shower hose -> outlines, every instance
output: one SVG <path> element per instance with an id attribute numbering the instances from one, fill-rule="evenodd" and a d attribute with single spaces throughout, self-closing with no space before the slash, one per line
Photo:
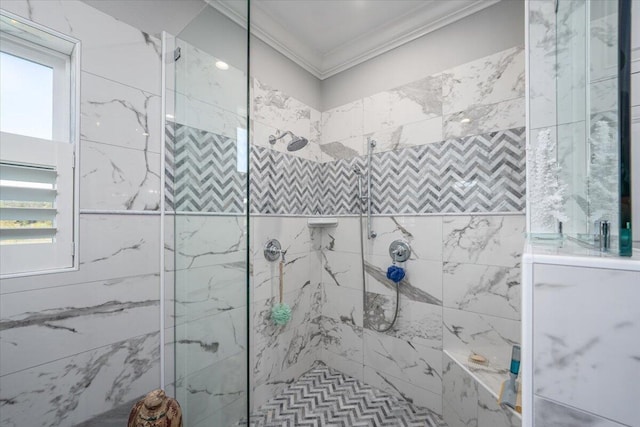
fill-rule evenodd
<path id="1" fill-rule="evenodd" d="M 364 320 L 368 319 L 366 313 L 367 307 L 366 287 L 365 276 L 365 264 L 364 253 L 363 230 L 363 224 L 362 226 L 363 218 L 362 207 L 361 205 L 359 221 L 360 229 L 360 245 L 361 265 L 362 279 L 363 301 Z M 376 328 L 370 321 L 367 321 L 368 327 L 383 334 L 393 328 L 397 320 L 399 309 L 399 283 L 396 283 L 396 300 L 394 316 L 391 322 L 387 327 L 380 329 Z"/>

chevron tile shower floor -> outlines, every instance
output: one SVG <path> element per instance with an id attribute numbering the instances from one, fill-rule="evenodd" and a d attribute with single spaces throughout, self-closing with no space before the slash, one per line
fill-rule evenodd
<path id="1" fill-rule="evenodd" d="M 251 419 L 250 427 L 302 427 L 306 426 L 323 427 L 402 427 L 447 427 L 440 417 L 425 409 L 415 407 L 388 394 L 323 365 L 319 365 L 306 373 L 277 396 L 265 404 Z"/>

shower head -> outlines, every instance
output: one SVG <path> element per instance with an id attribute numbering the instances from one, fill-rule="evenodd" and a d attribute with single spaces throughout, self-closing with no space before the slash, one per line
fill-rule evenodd
<path id="1" fill-rule="evenodd" d="M 306 138 L 293 136 L 292 140 L 289 142 L 287 146 L 287 150 L 291 152 L 300 150 L 308 144 L 308 140 Z"/>
<path id="2" fill-rule="evenodd" d="M 359 166 L 358 165 L 354 165 L 352 169 L 355 175 L 360 176 L 362 175 L 362 172 Z"/>
<path id="3" fill-rule="evenodd" d="M 270 135 L 268 139 L 270 144 L 273 145 L 280 139 L 281 139 L 288 135 L 291 136 L 291 141 L 287 145 L 287 150 L 291 152 L 300 150 L 308 144 L 308 140 L 303 137 L 299 137 L 295 135 L 290 131 L 287 131 L 281 134 L 277 133 L 274 135 Z"/>

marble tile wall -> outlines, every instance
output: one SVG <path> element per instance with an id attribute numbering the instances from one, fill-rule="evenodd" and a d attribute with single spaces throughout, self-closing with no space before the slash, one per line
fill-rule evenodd
<path id="1" fill-rule="evenodd" d="M 510 357 L 511 344 L 520 343 L 520 254 L 523 246 L 525 221 L 523 215 L 397 216 L 374 216 L 373 228 L 378 234 L 377 239 L 365 241 L 366 298 L 363 302 L 358 217 L 340 217 L 338 226 L 324 232 L 321 250 L 323 299 L 321 324 L 323 336 L 322 359 L 324 363 L 442 415 L 443 349 L 457 353 L 466 359 L 472 351 L 482 354 L 504 373 Z M 386 269 L 391 263 L 387 247 L 395 238 L 409 241 L 413 251 L 412 256 L 403 266 L 408 274 L 400 284 L 400 308 L 398 321 L 392 330 L 384 334 L 374 331 L 388 325 L 395 308 L 395 285 L 386 278 Z"/>
<path id="2" fill-rule="evenodd" d="M 132 400 L 159 386 L 160 368 L 159 333 L 159 275 L 160 225 L 158 212 L 160 201 L 160 41 L 79 1 L 3 1 L 4 9 L 80 40 L 82 44 L 80 126 L 80 184 L 79 271 L 2 280 L 0 290 L 0 424 L 8 426 L 72 426 Z"/>
<path id="3" fill-rule="evenodd" d="M 640 316 L 633 302 L 640 298 L 640 271 L 601 269 L 543 264 L 533 264 L 533 365 L 534 425 L 547 425 L 553 420 L 566 420 L 567 425 L 638 425 L 640 419 L 634 405 L 640 392 L 640 343 L 630 338 L 639 335 Z M 608 284 L 604 292 L 602 283 Z"/>
<path id="4" fill-rule="evenodd" d="M 317 250 L 320 244 L 321 233 L 307 227 L 307 218 L 298 217 L 262 216 L 252 216 L 251 249 L 252 268 L 251 283 L 251 346 L 250 375 L 252 387 L 251 407 L 256 409 L 309 369 L 318 358 L 322 338 L 320 320 L 323 295 Z M 266 260 L 263 254 L 263 245 L 272 238 L 278 239 L 286 251 L 283 280 L 283 302 L 291 306 L 292 318 L 285 326 L 277 326 L 271 318 L 271 309 L 279 300 L 279 261 L 273 262 Z"/>
<path id="5" fill-rule="evenodd" d="M 254 79 L 253 109 L 255 116 L 252 160 L 252 212 L 280 215 L 254 218 L 255 224 L 269 224 L 270 234 L 253 232 L 254 347 L 252 364 L 255 388 L 252 408 L 257 407 L 318 358 L 333 367 L 442 415 L 442 350 L 448 346 L 461 353 L 482 352 L 496 364 L 506 366 L 512 344 L 519 342 L 519 257 L 524 237 L 524 128 L 524 69 L 522 48 L 515 48 L 322 113 L 319 127 L 319 156 L 313 150 L 288 153 L 278 143 L 273 147 L 264 143 L 276 129 L 292 129 L 304 136 L 311 117 L 317 116 L 314 110 Z M 304 316 L 307 320 L 303 332 L 295 322 L 279 331 L 268 323 L 268 310 L 277 291 L 275 266 L 263 261 L 260 245 L 280 233 L 296 242 L 305 257 L 301 271 L 292 269 L 289 278 L 302 290 L 285 295 L 302 308 L 310 294 L 314 302 Z M 378 237 L 365 243 L 367 293 L 363 296 L 358 217 L 340 216 L 338 226 L 311 237 L 305 218 L 286 217 L 290 214 L 356 214 L 354 164 L 363 167 L 366 137 L 377 139 L 373 169 L 377 192 L 373 202 L 375 213 L 388 214 L 373 218 Z M 408 277 L 401 283 L 400 314 L 397 326 L 386 334 L 375 332 L 392 316 L 395 302 L 394 286 L 384 276 L 389 263 L 388 244 L 397 237 L 410 241 L 415 253 L 406 264 Z M 458 212 L 459 216 L 438 216 L 439 212 Z M 293 351 L 297 365 L 292 366 L 287 356 Z M 412 213 L 431 213 L 435 216 L 406 216 Z M 495 215 L 470 216 L 473 211 Z M 506 198 L 492 201 L 490 193 Z M 480 125 L 473 115 L 487 119 Z M 481 189 L 480 181 L 487 183 L 487 191 Z M 487 173 L 494 166 L 495 177 Z M 510 211 L 519 215 L 500 215 Z"/>

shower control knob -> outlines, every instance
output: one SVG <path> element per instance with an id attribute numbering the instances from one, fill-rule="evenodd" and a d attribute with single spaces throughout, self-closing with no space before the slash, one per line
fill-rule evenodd
<path id="1" fill-rule="evenodd" d="M 389 249 L 389 254 L 393 261 L 398 262 L 402 262 L 406 261 L 410 258 L 411 254 L 411 249 L 408 243 L 402 240 L 395 240 L 390 244 Z"/>

